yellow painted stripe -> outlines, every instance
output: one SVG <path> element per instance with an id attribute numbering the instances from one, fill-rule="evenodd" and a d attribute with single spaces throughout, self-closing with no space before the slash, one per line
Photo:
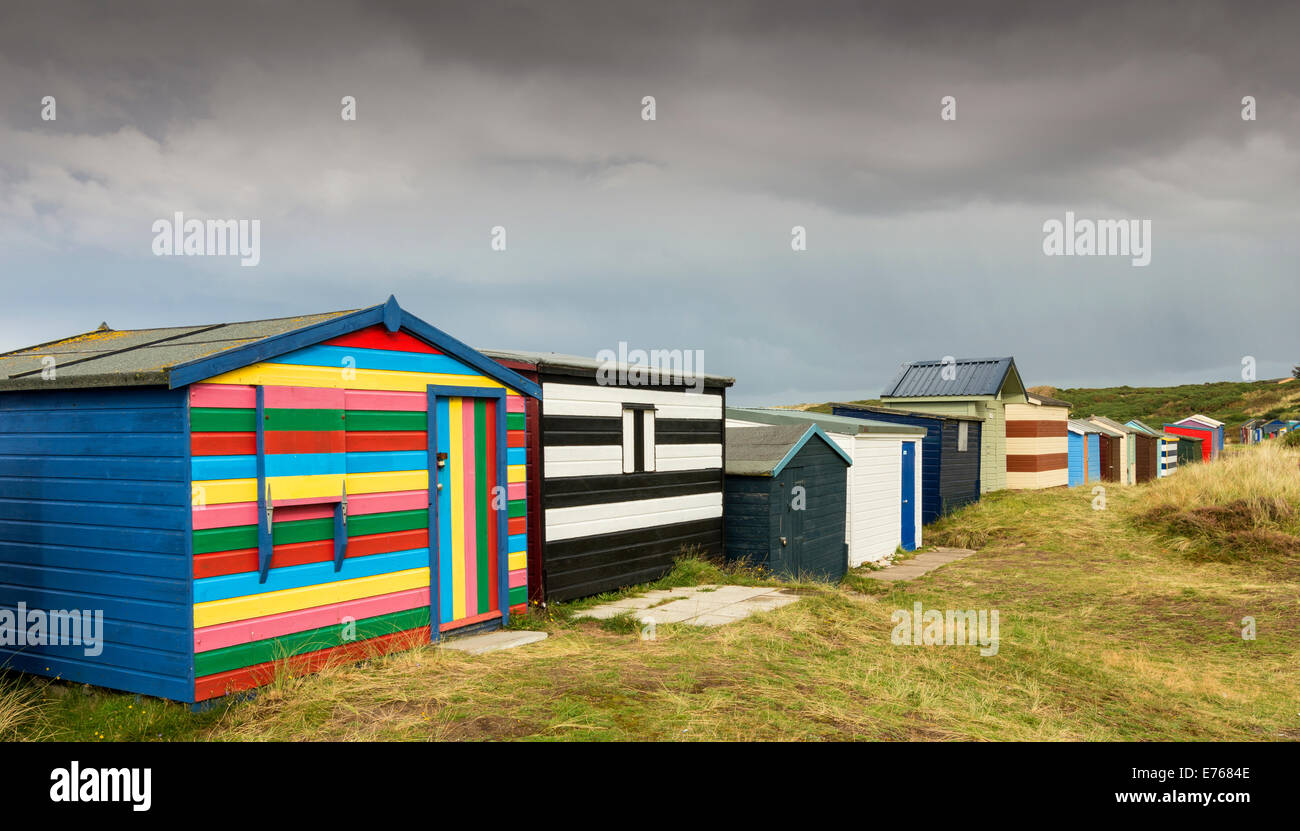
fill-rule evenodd
<path id="1" fill-rule="evenodd" d="M 423 567 L 361 578 L 195 604 L 194 609 L 194 627 L 202 627 L 293 611 L 324 605 L 428 586 L 430 574 L 429 568 Z"/>
<path id="2" fill-rule="evenodd" d="M 510 571 L 526 568 L 527 564 L 527 556 L 526 552 L 509 553 L 508 566 Z"/>
<path id="3" fill-rule="evenodd" d="M 341 480 L 346 479 L 347 491 L 350 495 L 412 490 L 423 490 L 428 488 L 428 472 L 423 471 L 409 471 L 347 474 L 346 477 L 336 474 L 308 476 L 276 477 L 270 479 L 272 500 L 335 497 L 341 493 Z M 197 497 L 206 505 L 213 505 L 257 501 L 257 479 L 252 479 L 209 480 L 195 485 L 202 489 Z"/>
<path id="4" fill-rule="evenodd" d="M 450 475 L 452 492 L 451 497 L 452 575 L 453 621 L 466 617 L 464 584 L 466 576 L 464 562 L 465 540 L 464 518 L 465 500 L 463 485 L 464 476 L 463 443 L 463 423 L 462 401 L 461 397 L 451 397 L 448 402 L 449 408 L 450 447 L 451 469 Z"/>
<path id="5" fill-rule="evenodd" d="M 517 465 L 508 465 L 507 478 L 508 483 L 517 483 L 525 481 L 525 472 L 526 466 L 522 464 Z"/>
<path id="6" fill-rule="evenodd" d="M 424 392 L 429 384 L 491 388 L 504 388 L 499 382 L 482 376 L 361 369 L 352 370 L 346 379 L 341 368 L 303 366 L 269 363 L 260 363 L 205 379 L 205 383 L 253 385 L 296 386 L 323 388 L 341 388 L 362 390 L 407 391 Z"/>

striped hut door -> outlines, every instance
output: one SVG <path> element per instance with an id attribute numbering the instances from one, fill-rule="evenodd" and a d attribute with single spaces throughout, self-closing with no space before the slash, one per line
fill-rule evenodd
<path id="1" fill-rule="evenodd" d="M 508 496 L 506 489 L 505 404 L 503 390 L 475 389 L 471 395 L 461 388 L 430 387 L 429 404 L 431 471 L 436 471 L 431 499 L 431 527 L 436 528 L 436 565 L 431 574 L 431 599 L 443 630 L 504 617 L 501 599 L 507 591 L 508 570 L 505 563 Z"/>

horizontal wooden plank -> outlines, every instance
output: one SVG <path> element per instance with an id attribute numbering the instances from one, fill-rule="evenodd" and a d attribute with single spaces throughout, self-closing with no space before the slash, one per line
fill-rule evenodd
<path id="1" fill-rule="evenodd" d="M 194 633 L 194 648 L 197 653 L 285 635 L 344 622 L 345 618 L 360 619 L 429 605 L 430 599 L 428 586 L 399 592 L 337 603 L 291 612 L 196 629 Z"/>
<path id="2" fill-rule="evenodd" d="M 195 628 L 297 610 L 311 607 L 427 586 L 429 581 L 428 566 L 407 571 L 384 574 L 279 591 L 201 603 L 194 606 L 194 624 Z"/>

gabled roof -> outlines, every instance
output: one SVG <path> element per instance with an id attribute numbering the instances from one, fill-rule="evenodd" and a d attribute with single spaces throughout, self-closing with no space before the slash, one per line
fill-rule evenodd
<path id="1" fill-rule="evenodd" d="M 1098 426 L 1101 430 L 1109 435 L 1123 436 L 1136 432 L 1134 428 L 1122 424 L 1103 416 L 1091 415 L 1087 420 Z"/>
<path id="2" fill-rule="evenodd" d="M 898 373 L 881 394 L 881 398 L 972 397 L 987 397 L 996 396 L 1005 389 L 1017 396 L 1024 395 L 1024 387 L 1012 357 L 996 358 L 919 361 L 902 364 Z"/>
<path id="3" fill-rule="evenodd" d="M 726 418 L 774 425 L 781 424 L 816 424 L 827 432 L 853 435 L 879 433 L 884 434 L 925 436 L 926 428 L 850 417 L 776 408 L 753 408 L 727 407 L 725 412 Z"/>
<path id="4" fill-rule="evenodd" d="M 928 419 L 939 421 L 948 420 L 954 420 L 976 422 L 982 423 L 984 419 L 977 416 L 917 411 L 901 408 L 837 402 L 830 402 L 832 407 L 877 414 L 896 415 Z"/>
<path id="5" fill-rule="evenodd" d="M 391 332 L 402 328 L 487 376 L 526 395 L 541 397 L 540 387 L 401 308 L 391 295 L 386 303 L 365 309 L 331 312 L 307 316 L 211 325 L 117 331 L 105 328 L 0 355 L 0 392 L 19 390 L 141 386 L 181 387 L 381 323 Z M 43 358 L 55 358 L 55 373 L 52 379 L 42 379 Z"/>
<path id="6" fill-rule="evenodd" d="M 1099 427 L 1085 420 L 1067 419 L 1067 429 L 1073 432 L 1083 434 L 1094 433 L 1099 434 L 1102 432 Z"/>
<path id="7" fill-rule="evenodd" d="M 1252 418 L 1241 424 L 1240 428 L 1251 429 L 1264 422 L 1260 419 L 1256 418 Z"/>
<path id="8" fill-rule="evenodd" d="M 1129 427 L 1133 428 L 1142 434 L 1155 437 L 1162 438 L 1166 436 L 1162 431 L 1157 431 L 1137 419 L 1132 419 L 1126 423 Z"/>
<path id="9" fill-rule="evenodd" d="M 561 353 L 514 350 L 482 349 L 481 353 L 495 360 L 504 360 L 530 364 L 541 370 L 586 377 L 594 376 L 599 370 L 613 368 L 633 369 L 640 368 L 636 363 L 621 363 L 615 362 L 609 365 L 602 361 L 591 357 L 570 355 Z M 679 375 L 690 386 L 698 376 L 708 386 L 734 386 L 735 378 L 728 376 L 683 372 Z"/>
<path id="10" fill-rule="evenodd" d="M 777 476 L 809 441 L 821 440 L 849 465 L 853 464 L 851 458 L 816 424 L 787 424 L 758 427 L 731 427 L 726 429 L 726 474 L 750 476 Z"/>
<path id="11" fill-rule="evenodd" d="M 1200 414 L 1195 414 L 1173 423 L 1182 424 L 1189 421 L 1193 421 L 1213 427 L 1218 428 L 1225 426 L 1223 422 L 1211 418 Z"/>
<path id="12" fill-rule="evenodd" d="M 1072 406 L 1070 403 L 1043 395 L 1034 393 L 1025 393 L 1029 402 L 1042 406 L 1049 406 L 1069 408 Z"/>

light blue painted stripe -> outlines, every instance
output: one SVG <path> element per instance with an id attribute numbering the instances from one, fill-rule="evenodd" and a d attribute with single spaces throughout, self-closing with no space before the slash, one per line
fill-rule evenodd
<path id="1" fill-rule="evenodd" d="M 335 572 L 333 561 L 275 568 L 273 559 L 266 583 L 259 584 L 257 572 L 250 572 L 199 579 L 194 581 L 194 599 L 196 603 L 262 594 L 269 592 L 335 582 L 428 566 L 429 549 L 421 548 L 404 551 L 370 555 L 345 559 L 341 571 Z"/>
<path id="2" fill-rule="evenodd" d="M 393 472 L 419 470 L 425 470 L 428 465 L 428 455 L 426 450 L 418 451 L 389 451 L 355 452 L 347 453 L 347 473 Z"/>
<path id="3" fill-rule="evenodd" d="M 273 477 L 340 474 L 346 473 L 346 454 L 340 453 L 320 454 L 270 454 L 265 456 L 267 477 Z M 191 459 L 192 480 L 199 481 L 250 478 L 255 478 L 257 474 L 255 455 L 217 456 L 195 457 Z"/>
<path id="4" fill-rule="evenodd" d="M 480 375 L 477 371 L 471 369 L 454 358 L 444 355 L 439 355 L 325 345 L 314 345 L 273 359 L 273 363 L 338 368 L 352 367 L 360 369 L 385 370 L 462 375 Z"/>
<path id="5" fill-rule="evenodd" d="M 526 551 L 526 534 L 517 534 L 508 536 L 508 553 L 521 553 Z"/>
<path id="6" fill-rule="evenodd" d="M 521 465 L 526 463 L 526 448 L 507 448 L 507 465 Z"/>

